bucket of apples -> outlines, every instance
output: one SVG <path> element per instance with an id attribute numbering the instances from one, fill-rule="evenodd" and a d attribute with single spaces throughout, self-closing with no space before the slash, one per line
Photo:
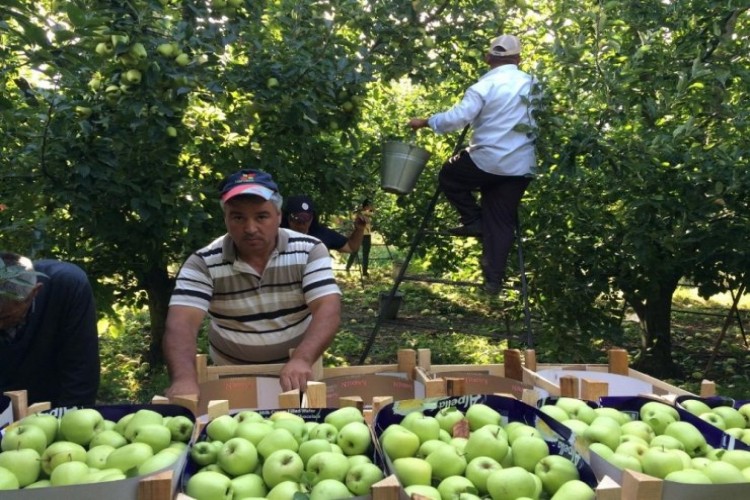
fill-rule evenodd
<path id="1" fill-rule="evenodd" d="M 171 486 L 175 492 L 179 476 L 186 462 L 189 444 L 194 430 L 195 418 L 186 408 L 175 405 L 111 405 L 86 408 L 58 408 L 29 415 L 3 428 L 0 444 L 0 489 L 3 500 L 22 499 L 55 499 L 65 498 L 88 499 L 131 499 L 136 497 L 139 482 L 150 475 L 171 470 L 175 479 Z"/>
<path id="2" fill-rule="evenodd" d="M 424 498 L 438 500 L 451 498 L 504 500 L 526 497 L 534 499 L 544 498 L 585 500 L 595 498 L 596 479 L 590 467 L 574 449 L 571 430 L 536 408 L 513 398 L 490 395 L 468 395 L 459 397 L 401 401 L 385 406 L 376 416 L 374 427 L 388 470 L 396 475 L 408 495 L 419 495 Z"/>
<path id="3" fill-rule="evenodd" d="M 371 431 L 360 410 L 354 407 L 339 408 L 272 410 L 238 410 L 215 417 L 208 422 L 191 448 L 187 465 L 181 479 L 182 491 L 190 497 L 200 500 L 243 498 L 264 498 L 271 500 L 309 499 L 314 500 L 333 500 L 368 496 L 373 485 L 383 479 L 383 462 Z"/>

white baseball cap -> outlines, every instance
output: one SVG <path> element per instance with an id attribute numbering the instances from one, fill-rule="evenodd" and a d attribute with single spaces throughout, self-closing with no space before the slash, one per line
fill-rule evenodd
<path id="1" fill-rule="evenodd" d="M 490 54 L 496 56 L 508 56 L 520 54 L 521 50 L 520 41 L 516 36 L 510 35 L 500 35 L 491 41 L 489 51 Z"/>

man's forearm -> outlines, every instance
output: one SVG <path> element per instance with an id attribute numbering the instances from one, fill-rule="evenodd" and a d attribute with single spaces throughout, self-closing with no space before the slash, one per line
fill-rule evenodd
<path id="1" fill-rule="evenodd" d="M 164 337 L 163 346 L 164 355 L 166 361 L 171 382 L 182 381 L 197 381 L 197 372 L 195 366 L 195 357 L 197 353 L 197 348 L 196 339 L 186 335 L 180 335 L 176 333 L 166 333 Z"/>
<path id="2" fill-rule="evenodd" d="M 311 365 L 323 354 L 334 338 L 338 330 L 340 323 L 340 300 L 337 294 L 336 296 L 325 297 L 319 300 L 327 299 L 327 303 L 322 305 L 313 312 L 313 318 L 306 332 L 302 341 L 294 351 L 292 358 L 303 360 Z"/>

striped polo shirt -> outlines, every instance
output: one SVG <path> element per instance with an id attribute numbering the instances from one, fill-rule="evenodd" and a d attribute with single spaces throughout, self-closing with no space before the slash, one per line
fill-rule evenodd
<path id="1" fill-rule="evenodd" d="M 258 274 L 251 266 L 236 257 L 233 241 L 227 233 L 190 256 L 179 271 L 169 304 L 195 307 L 207 312 L 210 318 L 208 337 L 213 361 L 218 364 L 266 363 L 287 360 L 289 349 L 299 345 L 312 318 L 308 303 L 323 296 L 341 293 L 333 275 L 331 258 L 325 246 L 318 239 L 280 227 L 276 246 L 262 275 Z"/>

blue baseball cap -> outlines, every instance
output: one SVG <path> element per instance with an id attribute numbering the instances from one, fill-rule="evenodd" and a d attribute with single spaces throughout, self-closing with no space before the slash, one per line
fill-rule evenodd
<path id="1" fill-rule="evenodd" d="M 220 187 L 220 198 L 223 203 L 234 197 L 241 195 L 254 195 L 259 196 L 266 200 L 270 200 L 274 193 L 278 193 L 278 187 L 269 173 L 257 170 L 249 169 L 244 169 L 228 176 L 222 183 Z"/>

